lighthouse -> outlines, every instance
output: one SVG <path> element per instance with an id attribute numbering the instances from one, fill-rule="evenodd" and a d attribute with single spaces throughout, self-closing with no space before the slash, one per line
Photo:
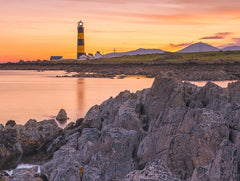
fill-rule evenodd
<path id="1" fill-rule="evenodd" d="M 78 34 L 77 49 L 77 59 L 83 55 L 85 55 L 84 39 L 84 28 L 83 23 L 84 22 L 80 21 L 78 23 Z"/>

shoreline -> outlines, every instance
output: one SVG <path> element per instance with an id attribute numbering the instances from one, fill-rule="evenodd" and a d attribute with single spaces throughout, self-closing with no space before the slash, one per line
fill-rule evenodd
<path id="1" fill-rule="evenodd" d="M 240 80 L 240 62 L 216 63 L 218 62 L 206 63 L 200 62 L 168 63 L 164 62 L 160 63 L 150 62 L 141 63 L 134 62 L 136 63 L 107 63 L 85 62 L 48 62 L 44 61 L 39 63 L 35 62 L 10 63 L 0 64 L 0 70 L 25 70 L 48 71 L 57 71 L 76 72 L 76 74 L 68 77 L 80 77 L 103 78 L 112 78 L 118 75 L 128 76 L 129 75 L 138 75 L 145 76 L 149 78 L 153 78 L 158 75 L 165 76 L 170 76 L 175 75 L 182 78 L 184 80 L 192 81 L 205 80 L 213 81 L 222 80 Z"/>

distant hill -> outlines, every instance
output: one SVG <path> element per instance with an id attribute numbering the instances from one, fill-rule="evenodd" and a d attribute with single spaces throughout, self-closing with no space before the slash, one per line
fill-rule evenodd
<path id="1" fill-rule="evenodd" d="M 177 52 L 182 53 L 186 53 L 201 52 L 208 52 L 213 51 L 217 51 L 221 50 L 213 46 L 206 43 L 198 42 L 199 43 L 192 44 L 185 48 Z"/>
<path id="2" fill-rule="evenodd" d="M 240 50 L 240 46 L 229 46 L 222 49 L 224 51 L 236 51 Z"/>
<path id="3" fill-rule="evenodd" d="M 126 55 L 137 55 L 152 54 L 158 54 L 158 53 L 160 54 L 166 52 L 160 49 L 143 49 L 141 48 L 139 49 L 127 52 L 121 52 L 111 53 L 103 55 L 103 58 L 118 57 Z"/>

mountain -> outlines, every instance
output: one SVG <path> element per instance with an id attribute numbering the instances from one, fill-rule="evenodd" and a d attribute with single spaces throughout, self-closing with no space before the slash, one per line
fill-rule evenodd
<path id="1" fill-rule="evenodd" d="M 240 46 L 229 46 L 222 49 L 224 51 L 236 51 L 240 50 Z"/>
<path id="2" fill-rule="evenodd" d="M 137 55 L 152 54 L 162 53 L 166 52 L 160 49 L 143 49 L 141 48 L 139 49 L 127 52 L 121 52 L 111 53 L 103 55 L 103 58 L 118 57 L 126 55 Z"/>
<path id="3" fill-rule="evenodd" d="M 213 51 L 217 51 L 221 50 L 213 46 L 206 43 L 198 42 L 199 43 L 192 44 L 187 47 L 186 47 L 181 50 L 177 52 L 181 53 L 185 53 L 200 52 L 208 52 Z"/>

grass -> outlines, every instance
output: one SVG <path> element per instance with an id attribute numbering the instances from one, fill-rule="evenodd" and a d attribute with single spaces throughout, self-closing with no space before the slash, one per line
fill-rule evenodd
<path id="1" fill-rule="evenodd" d="M 210 62 L 236 62 L 236 61 L 240 62 L 240 51 L 220 51 L 218 52 L 209 52 L 189 53 L 172 53 L 168 52 L 161 54 L 156 54 L 140 55 L 126 56 L 110 58 L 104 58 L 96 60 L 88 60 L 91 62 L 111 63 L 114 62 L 122 63 L 133 62 L 138 62 L 142 63 L 147 62 L 170 62 L 174 63 L 189 62 L 201 62 L 205 63 Z"/>
<path id="2" fill-rule="evenodd" d="M 47 62 L 51 64 L 64 63 L 148 63 L 146 62 L 153 63 L 182 63 L 186 62 L 207 63 L 212 63 L 216 62 L 221 63 L 225 63 L 229 62 L 231 63 L 236 62 L 240 62 L 240 51 L 220 51 L 218 52 L 210 52 L 188 53 L 176 53 L 168 52 L 161 54 L 153 54 L 141 55 L 125 56 L 109 58 L 104 58 L 93 60 L 84 60 L 68 59 L 56 61 Z M 41 62 L 45 62 L 47 61 L 43 61 Z"/>

